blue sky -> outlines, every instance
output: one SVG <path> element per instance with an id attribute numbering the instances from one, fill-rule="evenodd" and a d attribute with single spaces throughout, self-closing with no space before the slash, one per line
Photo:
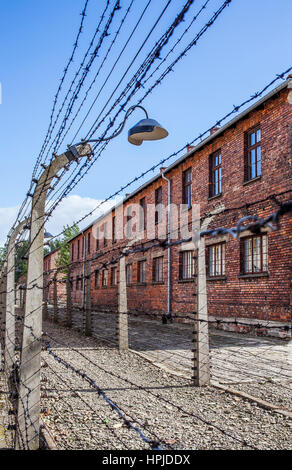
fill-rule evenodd
<path id="1" fill-rule="evenodd" d="M 291 65 L 291 28 L 292 0 L 233 0 L 231 4 L 198 43 L 143 103 L 150 115 L 162 123 L 169 131 L 169 137 L 164 140 L 135 147 L 128 144 L 126 131 L 108 145 L 107 149 L 88 174 L 73 191 L 74 198 L 66 202 L 68 211 L 66 223 L 71 221 L 119 188 L 129 180 L 191 140 L 231 109 L 269 82 L 273 77 Z M 36 0 L 2 0 L 1 5 L 0 23 L 1 39 L 0 43 L 2 99 L 0 110 L 1 168 L 0 243 L 27 191 L 33 167 L 46 133 L 53 100 L 65 65 L 71 52 L 80 21 L 84 0 L 51 0 L 47 2 Z M 144 20 L 95 107 L 77 139 L 84 136 L 129 62 L 167 0 L 153 0 Z M 88 11 L 75 62 L 65 84 L 65 90 L 85 51 L 105 4 L 105 0 L 89 0 Z M 173 0 L 165 15 L 131 70 L 135 71 L 150 48 L 170 23 L 185 1 Z M 128 21 L 121 31 L 115 52 L 119 55 L 119 50 L 148 0 L 135 0 Z M 181 44 L 186 45 L 206 22 L 223 1 L 210 0 L 208 7 Z M 170 44 L 178 37 L 204 2 L 196 0 L 186 17 L 186 21 L 179 26 Z M 111 40 L 128 5 L 131 0 L 121 0 L 122 9 L 117 14 L 107 41 Z M 114 59 L 114 53 L 91 92 L 87 103 L 91 103 Z M 126 127 L 130 127 L 144 116 L 137 110 L 130 118 Z M 94 65 L 88 83 L 100 65 L 99 58 Z M 59 151 L 64 150 L 74 133 L 70 133 Z M 64 220 L 59 211 L 59 220 L 52 229 L 58 229 Z M 100 58 L 110 43 L 105 41 L 105 47 L 101 51 Z M 83 113 L 75 122 L 80 124 Z"/>

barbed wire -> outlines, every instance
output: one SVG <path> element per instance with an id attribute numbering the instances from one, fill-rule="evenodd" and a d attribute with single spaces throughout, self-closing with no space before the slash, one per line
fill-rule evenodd
<path id="1" fill-rule="evenodd" d="M 235 227 L 218 227 L 209 230 L 199 231 L 190 237 L 176 239 L 172 241 L 168 239 L 176 229 L 172 229 L 161 239 L 156 238 L 137 240 L 134 247 L 128 248 L 127 246 L 129 239 L 123 240 L 123 246 L 115 246 L 94 254 L 85 260 L 70 260 L 68 265 L 58 266 L 57 270 L 61 270 L 70 267 L 75 266 L 79 263 L 93 261 L 98 262 L 99 257 L 108 256 L 113 253 L 118 253 L 115 257 L 105 263 L 101 262 L 103 267 L 114 264 L 123 257 L 140 252 L 144 253 L 151 250 L 156 247 L 160 247 L 164 249 L 193 241 L 194 236 L 198 239 L 204 237 L 215 237 L 219 235 L 227 234 L 238 240 L 240 236 L 243 232 L 247 232 L 260 233 L 262 228 L 267 227 L 273 231 L 278 230 L 281 218 L 292 211 L 291 207 L 292 201 L 284 202 L 279 201 L 277 197 L 288 194 L 292 192 L 292 188 L 279 193 L 270 195 L 264 198 L 259 199 L 248 204 L 249 207 L 271 200 L 281 207 L 264 219 L 254 215 L 248 215 L 240 218 Z M 233 211 L 238 211 L 242 209 L 247 209 L 247 204 L 240 205 L 242 206 L 224 208 L 219 212 L 216 210 L 203 214 L 200 218 L 201 223 L 206 219 L 215 216 L 219 217 L 226 213 Z M 38 278 L 31 280 L 31 289 L 37 286 Z M 192 220 L 178 229 L 182 230 L 192 224 Z M 253 221 L 247 225 L 244 223 L 250 220 Z M 5 291 L 0 292 L 4 294 L 8 292 Z"/>
<path id="2" fill-rule="evenodd" d="M 191 5 L 192 1 L 193 0 L 189 0 L 185 6 L 182 11 L 176 18 L 172 26 L 171 26 L 166 34 L 163 38 L 163 42 L 154 48 L 155 52 L 152 56 L 151 60 L 152 62 L 159 57 L 159 53 L 165 43 L 166 45 L 174 30 L 183 19 L 185 13 Z M 70 192 L 70 191 L 80 180 L 76 182 L 76 184 L 74 180 L 69 184 L 59 199 L 57 203 L 55 203 L 54 208 L 60 203 L 63 197 Z M 219 15 L 223 10 L 232 0 L 228 0 L 223 5 L 216 13 L 213 18 L 209 23 L 210 23 L 207 29 L 211 26 Z M 82 177 L 84 177 L 87 172 L 92 165 L 88 165 L 87 161 L 83 166 L 79 172 L 80 173 L 84 167 L 88 166 L 89 167 Z M 117 116 L 120 112 L 122 107 L 114 119 L 109 123 L 108 129 L 111 128 Z M 163 14 L 165 10 L 168 6 L 170 2 L 168 2 L 162 14 Z M 106 143 L 101 151 L 103 151 L 107 143 Z M 148 69 L 150 66 L 148 63 Z M 105 131 L 104 135 L 107 133 Z M 74 179 L 78 176 L 78 173 L 77 175 Z M 142 75 L 145 76 L 145 73 Z"/>
<path id="3" fill-rule="evenodd" d="M 84 7 L 81 14 L 82 17 L 78 32 L 73 46 L 73 49 L 67 64 L 66 65 L 57 90 L 54 100 L 49 120 L 49 124 L 47 132 L 36 163 L 33 172 L 32 177 L 36 176 L 35 175 L 44 150 L 47 144 L 47 141 L 49 138 L 51 127 L 53 123 L 53 118 L 57 104 L 59 96 L 61 91 L 67 74 L 71 64 L 72 64 L 74 59 L 75 53 L 78 47 L 79 39 L 81 35 L 83 30 L 83 26 L 89 1 L 90 0 L 86 0 Z"/>
<path id="4" fill-rule="evenodd" d="M 90 211 L 75 222 L 79 224 L 92 215 L 105 204 L 122 193 L 132 185 L 142 179 L 148 174 L 152 172 L 171 159 L 178 156 L 181 153 L 190 145 L 192 145 L 210 133 L 214 126 L 219 126 L 232 115 L 237 113 L 240 109 L 265 93 L 276 81 L 281 80 L 292 70 L 292 67 L 290 67 L 280 74 L 278 74 L 272 81 L 259 91 L 253 94 L 251 97 L 244 101 L 239 105 L 233 106 L 233 110 L 226 114 L 214 124 L 191 141 L 158 162 L 149 168 L 133 178 L 119 189 L 111 194 L 98 204 Z M 82 166 L 86 169 L 78 182 L 70 188 L 75 187 L 82 178 L 84 178 L 95 162 L 95 158 L 91 158 L 91 162 L 87 162 Z M 64 232 L 62 231 L 53 237 L 53 239 L 57 238 Z M 108 145 L 106 142 L 104 148 Z M 67 191 L 64 195 L 68 195 Z M 82 171 L 80 168 L 80 175 Z"/>

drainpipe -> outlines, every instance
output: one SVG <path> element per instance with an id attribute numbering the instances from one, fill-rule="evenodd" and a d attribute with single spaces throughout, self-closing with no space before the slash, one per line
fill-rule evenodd
<path id="1" fill-rule="evenodd" d="M 171 248 L 172 247 L 168 246 L 168 284 L 167 305 L 168 317 L 170 320 L 172 315 L 171 312 Z M 171 212 L 170 208 L 171 200 L 171 180 L 166 177 L 165 176 L 164 172 L 161 172 L 161 174 L 162 178 L 168 182 L 168 224 L 167 231 L 168 233 L 167 235 L 168 245 L 170 241 L 171 219 Z"/>
<path id="2" fill-rule="evenodd" d="M 85 271 L 86 253 L 86 235 L 84 235 L 83 238 L 83 275 L 82 292 L 82 309 L 84 309 L 85 303 Z"/>

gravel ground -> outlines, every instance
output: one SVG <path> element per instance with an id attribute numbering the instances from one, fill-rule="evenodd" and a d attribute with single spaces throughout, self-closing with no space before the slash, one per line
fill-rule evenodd
<path id="1" fill-rule="evenodd" d="M 279 339 L 238 334 L 210 328 L 210 344 L 211 380 L 247 393 L 257 398 L 263 399 L 280 408 L 289 409 L 292 413 L 292 342 Z M 150 320 L 143 316 L 129 316 L 129 345 L 131 349 L 138 352 L 143 356 L 167 371 L 188 378 L 192 376 L 193 355 L 191 351 L 193 347 L 193 334 L 191 325 L 177 323 L 162 325 L 161 321 Z M 116 346 L 117 342 L 116 327 L 116 318 L 115 314 L 109 318 L 108 314 L 97 312 L 92 312 L 92 335 L 98 340 L 102 339 L 107 345 Z M 82 332 L 82 311 L 73 309 L 73 329 Z M 60 323 L 65 320 L 65 313 L 64 308 L 59 308 L 59 319 Z M 52 310 L 51 305 L 49 309 L 52 318 Z"/>
<path id="2" fill-rule="evenodd" d="M 162 448 L 183 449 L 249 449 L 250 447 L 260 449 L 292 449 L 292 420 L 274 412 L 262 409 L 254 404 L 211 387 L 198 388 L 193 387 L 190 380 L 177 377 L 159 369 L 132 352 L 120 354 L 117 350 L 109 348 L 107 344 L 97 339 L 83 337 L 75 331 L 46 322 L 44 329 L 50 341 L 52 352 L 78 370 L 79 374 L 67 368 L 46 351 L 43 352 L 42 385 L 42 416 L 60 449 L 149 449 L 152 444 L 143 440 L 137 430 L 129 427 L 129 423 L 140 430 L 149 441 L 159 443 Z M 118 405 L 125 419 L 121 418 L 98 392 L 96 386 L 102 388 L 108 398 Z M 90 383 L 80 376 L 83 372 L 94 382 Z M 274 394 L 273 384 L 269 384 L 267 394 Z"/>
<path id="3" fill-rule="evenodd" d="M 9 420 L 8 413 L 7 392 L 5 384 L 4 377 L 2 372 L 0 372 L 0 450 L 8 449 L 13 447 L 13 436 L 12 432 L 8 430 Z"/>

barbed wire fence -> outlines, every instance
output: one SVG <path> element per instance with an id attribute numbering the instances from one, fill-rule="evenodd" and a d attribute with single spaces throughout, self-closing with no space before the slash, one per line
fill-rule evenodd
<path id="1" fill-rule="evenodd" d="M 48 448 L 48 442 L 40 432 L 39 419 L 47 420 L 53 413 L 57 418 L 49 425 L 59 439 L 59 445 L 69 448 L 84 446 L 86 440 L 79 435 L 82 430 L 95 446 L 121 449 L 142 448 L 157 450 L 183 448 L 195 444 L 192 425 L 200 425 L 204 431 L 210 429 L 217 435 L 217 445 L 256 449 L 263 445 L 238 430 L 234 431 L 202 410 L 195 412 L 188 402 L 182 403 L 172 390 L 212 384 L 220 388 L 226 383 L 253 384 L 251 400 L 259 403 L 262 381 L 272 383 L 270 394 L 275 396 L 274 402 L 260 405 L 286 414 L 292 413 L 288 394 L 291 390 L 291 362 L 283 348 L 266 343 L 259 352 L 253 344 L 248 351 L 244 344 L 231 341 L 224 346 L 209 333 L 212 327 L 250 329 L 250 324 L 240 319 L 208 318 L 207 306 L 206 269 L 204 240 L 221 235 L 230 236 L 237 240 L 246 232 L 260 233 L 263 228 L 273 231 L 279 230 L 281 219 L 292 212 L 292 200 L 278 200 L 282 196 L 286 196 L 292 191 L 288 189 L 281 193 L 270 195 L 265 199 L 276 203 L 279 207 L 264 219 L 255 212 L 241 216 L 235 226 L 223 226 L 201 229 L 199 247 L 193 249 L 193 269 L 190 287 L 193 291 L 194 300 L 183 304 L 178 314 L 156 308 L 151 313 L 140 303 L 139 308 L 132 308 L 131 292 L 126 273 L 126 261 L 140 254 L 146 255 L 157 249 L 175 248 L 193 242 L 193 236 L 172 241 L 155 239 L 111 248 L 97 256 L 81 261 L 70 262 L 69 266 L 54 268 L 45 274 L 43 286 L 43 273 L 26 286 L 22 285 L 17 288 L 17 309 L 12 308 L 7 299 L 15 290 L 14 282 L 9 284 L 8 279 L 15 267 L 9 264 L 11 234 L 26 211 L 30 212 L 28 201 L 32 194 L 27 195 L 8 238 L 7 258 L 1 268 L 0 307 L 1 315 L 1 344 L 5 359 L 3 368 L 12 428 L 15 432 L 14 448 L 27 449 L 38 447 Z M 116 12 L 121 9 L 119 1 L 113 2 L 112 9 L 106 21 L 106 13 L 110 5 L 108 1 L 82 62 L 54 119 L 60 93 L 77 48 L 88 6 L 86 0 L 73 50 L 54 99 L 47 133 L 33 171 L 32 183 L 37 184 L 36 173 L 40 165 L 44 169 L 51 167 L 56 154 L 52 156 L 48 167 L 44 166 L 52 150 L 58 150 L 86 100 L 95 80 L 88 87 L 82 102 L 68 127 L 69 120 L 91 67 L 109 31 Z M 162 60 L 159 55 L 194 2 L 189 0 L 167 30 L 157 42 L 113 104 L 108 101 L 86 135 L 91 138 L 110 115 L 111 119 L 102 134 L 102 138 L 106 136 L 137 91 L 141 91 L 165 62 L 209 2 L 205 2 L 178 40 Z M 47 220 L 59 203 L 87 173 L 106 148 L 108 143 L 99 143 L 77 173 L 78 164 L 64 184 L 55 191 L 56 186 L 50 187 L 51 204 L 45 218 Z M 110 302 L 94 305 L 92 295 L 96 273 L 109 271 L 113 266 L 117 269 L 115 290 Z M 214 23 L 231 1 L 224 2 L 190 43 L 161 74 L 138 101 L 138 105 L 153 91 Z M 99 362 L 85 345 L 80 335 L 64 340 L 62 326 L 76 330 L 89 340 L 92 336 L 98 344 L 98 352 L 105 351 L 104 360 L 112 351 L 118 368 L 111 369 L 105 360 Z M 44 299 L 43 308 L 44 329 L 40 335 L 41 323 L 35 326 L 33 318 L 41 305 L 34 307 L 25 318 L 23 314 L 26 293 L 34 289 L 41 290 Z M 169 409 L 179 422 L 187 416 L 191 424 L 187 437 L 178 439 L 170 438 L 164 422 L 170 417 Z M 183 146 L 129 182 L 102 202 L 95 210 L 155 169 L 184 150 Z M 291 67 L 218 121 L 217 125 L 263 94 L 267 89 L 291 71 Z M 30 385 L 21 378 L 20 371 L 28 378 L 32 372 L 31 363 L 24 361 L 24 351 L 29 348 L 35 362 L 33 372 L 37 377 L 40 371 L 43 379 Z M 125 372 L 131 361 L 137 361 L 138 367 L 153 375 L 153 386 L 146 376 L 129 377 Z M 117 38 L 134 1 L 131 1 L 100 66 L 100 71 Z M 153 422 L 149 423 L 137 403 L 142 400 L 151 402 Z M 72 395 L 90 416 L 89 423 L 85 416 L 81 420 L 71 400 Z M 252 325 L 256 331 L 276 328 L 270 321 L 259 320 Z M 169 390 L 156 392 L 161 385 L 161 371 L 166 374 Z M 43 222 L 37 233 L 30 239 L 27 250 L 31 253 L 33 244 L 44 227 Z M 85 385 L 90 387 L 90 400 L 85 399 L 77 388 L 84 390 Z M 30 343 L 23 344 L 23 331 L 29 332 Z M 291 334 L 291 326 L 278 327 L 283 333 Z M 203 138 L 210 129 L 193 139 L 189 145 Z M 223 212 L 234 211 L 237 217 L 240 207 L 223 209 Z M 53 138 L 53 132 L 64 110 L 61 124 Z M 165 6 L 154 25 L 158 24 L 171 0 Z M 97 40 L 97 35 L 103 20 L 107 22 Z M 40 403 L 32 403 L 31 396 L 38 396 L 38 389 Z M 151 73 L 151 66 L 160 59 L 159 65 Z M 20 234 L 20 240 L 30 227 L 26 226 Z M 107 273 L 106 284 L 97 290 L 108 287 L 109 278 Z M 66 419 L 63 412 L 67 410 L 72 418 Z M 120 394 L 121 389 L 130 389 L 128 394 Z M 157 366 L 159 377 L 155 376 L 153 365 Z M 84 220 L 95 211 L 91 211 L 79 220 Z M 201 223 L 213 214 L 204 214 Z M 114 382 L 116 389 L 112 390 L 109 378 Z M 157 413 L 164 425 L 156 422 Z M 48 182 L 47 176 L 43 182 L 43 190 Z M 111 109 L 102 115 L 109 103 Z M 245 384 L 241 391 L 247 396 Z M 86 62 L 92 47 L 91 59 Z M 83 297 L 80 309 L 80 290 Z M 104 428 L 109 432 L 104 439 Z M 63 268 L 70 271 L 64 276 Z M 60 286 L 67 287 L 63 293 Z M 53 327 L 57 323 L 60 331 Z M 62 401 L 61 410 L 57 402 Z M 52 199 L 59 192 L 57 200 Z M 117 113 L 111 116 L 116 107 Z"/>
<path id="2" fill-rule="evenodd" d="M 62 267 L 51 270 L 48 274 L 54 277 L 44 284 L 44 319 L 62 325 L 75 328 L 86 336 L 92 336 L 102 345 L 124 351 L 134 351 L 141 357 L 161 367 L 168 373 L 188 378 L 189 383 L 197 382 L 203 370 L 203 380 L 206 386 L 210 379 L 222 381 L 222 376 L 228 382 L 236 370 L 238 382 L 254 380 L 259 384 L 269 373 L 271 383 L 279 389 L 290 390 L 291 378 L 291 366 L 281 351 L 278 359 L 274 359 L 272 366 L 268 356 L 261 358 L 261 354 L 255 351 L 253 366 L 251 362 L 251 356 L 243 346 L 234 345 L 226 350 L 223 358 L 214 352 L 209 353 L 209 326 L 237 325 L 249 326 L 239 319 L 228 321 L 221 318 L 210 320 L 205 314 L 201 315 L 205 307 L 199 308 L 196 313 L 193 308 L 173 315 L 171 321 L 179 325 L 179 329 L 170 335 L 157 337 L 163 331 L 157 326 L 169 323 L 168 312 L 158 311 L 151 314 L 140 309 L 136 312 L 128 308 L 129 297 L 125 274 L 121 275 L 121 265 L 125 270 L 125 258 L 152 250 L 159 245 L 164 249 L 170 244 L 174 246 L 184 243 L 190 243 L 189 238 L 168 243 L 164 241 L 152 241 L 147 245 L 139 243 L 128 248 L 116 249 L 116 255 L 107 262 L 95 258 L 86 261 L 85 275 L 82 279 L 82 270 L 77 277 L 63 277 Z M 48 324 L 44 331 L 43 355 L 48 354 L 53 361 L 48 364 L 47 358 L 43 363 L 52 373 L 60 388 L 63 367 L 81 381 L 87 382 L 117 415 L 120 421 L 113 424 L 117 427 L 121 423 L 130 431 L 131 439 L 125 442 L 116 433 L 115 428 L 106 426 L 114 441 L 113 448 L 132 448 L 133 443 L 137 447 L 137 435 L 148 449 L 162 449 L 171 448 L 168 441 L 142 425 L 136 416 L 129 416 L 129 410 L 123 408 L 109 397 L 100 386 L 84 369 L 80 369 L 78 359 L 71 360 L 72 351 L 89 363 L 93 361 L 85 351 L 60 343 L 60 339 Z M 107 269 L 117 263 L 121 264 L 117 285 L 118 293 L 113 298 L 113 304 L 104 310 L 99 307 L 92 309 L 91 300 L 92 279 L 97 268 Z M 288 201 L 265 219 L 253 216 L 251 224 L 248 217 L 241 218 L 238 224 L 233 228 L 218 228 L 201 232 L 201 236 L 215 236 L 219 233 L 230 234 L 237 239 L 242 232 L 249 230 L 260 231 L 264 226 L 276 231 L 281 218 L 292 211 L 292 202 Z M 76 290 L 72 290 L 72 284 L 85 282 L 85 296 L 83 308 L 76 308 Z M 198 263 L 201 258 L 197 256 L 195 262 L 197 267 L 194 271 L 194 292 L 198 299 L 206 294 L 198 286 L 198 280 L 206 275 L 205 267 L 198 277 Z M 17 366 L 13 377 L 5 375 L 14 399 L 18 396 Z M 252 444 L 238 439 L 222 427 L 214 425 L 218 432 L 243 446 L 254 448 Z M 50 384 L 51 378 L 46 374 L 45 381 L 42 385 L 42 395 L 51 406 L 51 400 L 46 398 L 52 391 Z M 18 434 L 18 444 L 20 448 L 29 448 L 26 434 L 19 431 L 17 421 L 15 427 Z M 192 418 L 214 427 L 204 416 L 191 413 Z M 60 419 L 53 428 L 57 435 L 64 436 Z M 69 433 L 74 435 L 74 445 L 85 445 L 78 438 L 78 431 L 74 429 Z M 274 328 L 269 321 L 258 321 L 257 328 Z M 70 262 L 70 270 L 75 270 L 82 267 L 83 261 Z M 66 285 L 67 292 L 61 296 L 57 285 Z M 85 406 L 95 415 L 101 416 L 91 404 Z M 27 425 L 33 424 L 28 409 L 26 419 Z M 103 374 L 112 375 L 112 371 L 103 366 Z M 139 388 L 145 393 L 151 393 L 145 384 Z M 45 418 L 48 413 L 47 406 L 42 406 L 42 413 Z M 69 390 L 78 393 L 69 379 Z M 121 382 L 128 380 L 121 374 L 118 378 Z M 62 346 L 66 346 L 67 354 L 63 357 Z M 164 397 L 159 394 L 156 398 L 164 403 Z M 53 299 L 52 306 L 47 304 L 49 298 Z M 57 405 L 53 405 L 53 409 L 59 414 Z M 53 286 L 53 293 L 49 294 L 50 286 Z M 275 353 L 274 346 L 267 347 Z M 98 438 L 93 433 L 93 443 Z M 8 293 L 1 290 L 1 297 Z M 16 320 L 23 320 L 17 313 Z M 85 421 L 81 426 L 89 427 Z M 259 372 L 259 359 L 262 368 Z M 198 308 L 200 302 L 194 301 Z"/>

